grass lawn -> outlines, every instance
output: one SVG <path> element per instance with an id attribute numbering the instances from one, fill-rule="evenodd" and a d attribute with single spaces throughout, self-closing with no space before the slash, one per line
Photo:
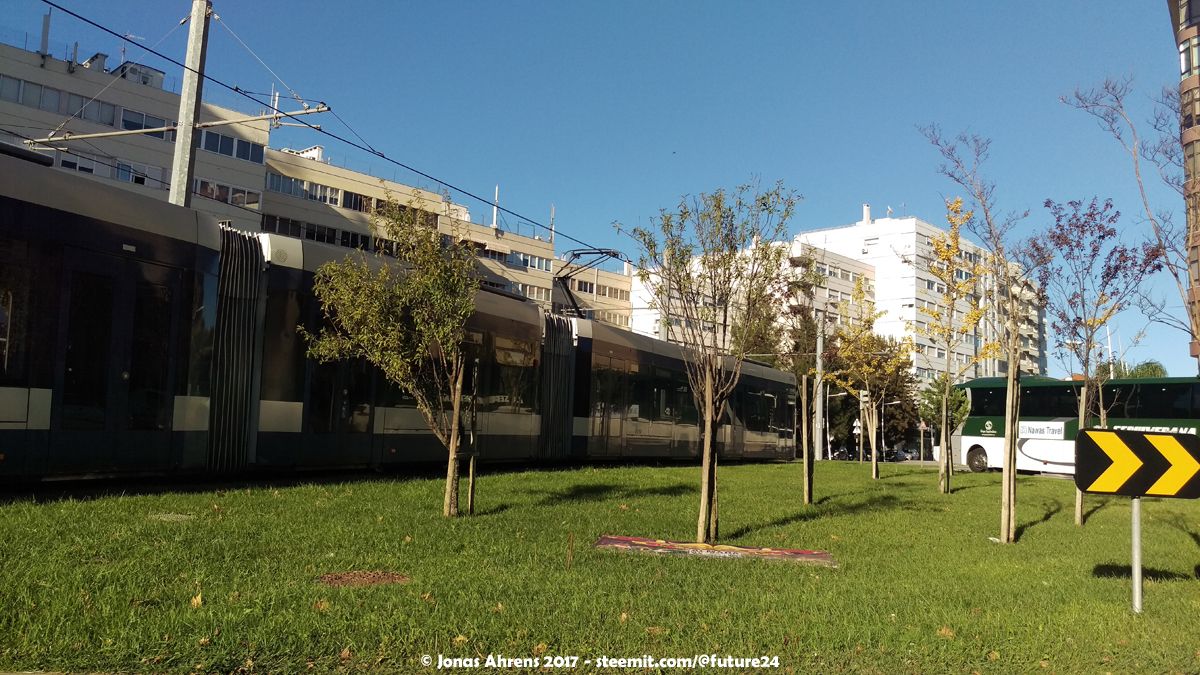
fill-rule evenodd
<path id="1" fill-rule="evenodd" d="M 816 465 L 817 506 L 800 506 L 800 464 L 723 466 L 719 477 L 723 543 L 830 550 L 841 567 L 832 569 L 772 561 L 666 557 L 591 549 L 596 536 L 607 533 L 689 540 L 695 529 L 699 467 L 620 467 L 482 474 L 478 516 L 450 521 L 440 517 L 442 484 L 438 479 L 382 480 L 45 501 L 13 500 L 0 507 L 0 669 L 167 671 L 251 669 L 278 672 L 374 669 L 425 672 L 419 657 L 540 654 L 679 657 L 702 653 L 779 656 L 780 672 L 1199 672 L 1200 661 L 1200 501 L 1145 500 L 1143 511 L 1145 612 L 1130 613 L 1130 508 L 1128 499 L 1088 497 L 1090 516 L 1083 530 L 1072 523 L 1073 484 L 1065 480 L 1022 476 L 1018 488 L 1019 544 L 1004 546 L 989 541 L 999 528 L 999 474 L 960 474 L 954 495 L 938 495 L 934 469 L 884 464 L 882 480 L 872 482 L 866 464 L 831 462 Z M 330 588 L 317 582 L 319 575 L 354 570 L 393 571 L 412 578 L 408 584 Z"/>

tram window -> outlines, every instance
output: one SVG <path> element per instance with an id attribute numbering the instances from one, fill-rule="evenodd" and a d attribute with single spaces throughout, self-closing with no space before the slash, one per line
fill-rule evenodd
<path id="1" fill-rule="evenodd" d="M 11 347 L 11 318 L 13 310 L 13 293 L 6 289 L 0 289 L 0 374 L 8 375 Z"/>
<path id="2" fill-rule="evenodd" d="M 298 292 L 290 290 L 283 292 L 268 293 L 264 326 L 263 369 L 261 399 L 266 400 L 289 401 L 301 401 L 303 397 L 305 346 L 296 333 L 296 326 L 302 322 L 304 301 Z"/>
<path id="3" fill-rule="evenodd" d="M 189 358 L 189 369 L 187 393 L 191 396 L 210 396 L 212 358 L 216 319 L 218 277 L 214 274 L 204 273 L 196 287 L 196 294 L 192 310 L 191 333 L 191 344 Z"/>

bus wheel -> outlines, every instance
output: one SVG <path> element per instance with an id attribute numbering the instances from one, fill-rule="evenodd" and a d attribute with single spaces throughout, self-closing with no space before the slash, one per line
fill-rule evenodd
<path id="1" fill-rule="evenodd" d="M 988 471 L 988 464 L 986 452 L 983 448 L 977 446 L 968 451 L 967 457 L 967 463 L 968 467 L 971 471 L 977 473 Z"/>

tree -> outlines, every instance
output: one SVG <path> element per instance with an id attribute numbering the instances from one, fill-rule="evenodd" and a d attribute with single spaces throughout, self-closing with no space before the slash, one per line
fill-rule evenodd
<path id="1" fill-rule="evenodd" d="M 1055 220 L 1043 235 L 1031 241 L 1035 256 L 1053 261 L 1039 269 L 1039 282 L 1047 295 L 1050 323 L 1057 347 L 1066 350 L 1080 366 L 1083 381 L 1079 390 L 1078 413 L 1079 429 L 1085 428 L 1094 388 L 1098 388 L 1096 366 L 1102 358 L 1099 331 L 1136 297 L 1146 276 L 1162 269 L 1160 247 L 1147 243 L 1139 247 L 1125 245 L 1118 240 L 1117 224 L 1121 214 L 1114 210 L 1110 199 L 1101 203 L 1095 197 L 1089 202 L 1071 201 L 1064 205 L 1047 199 L 1045 205 Z M 1075 524 L 1083 525 L 1083 492 L 1077 488 L 1075 504 Z"/>
<path id="2" fill-rule="evenodd" d="M 877 436 L 880 405 L 888 401 L 889 393 L 893 396 L 904 394 L 903 373 L 907 373 L 911 365 L 911 341 L 889 339 L 874 332 L 875 321 L 884 313 L 876 310 L 874 302 L 867 298 L 861 278 L 855 285 L 850 301 L 839 303 L 839 328 L 835 337 L 839 368 L 826 374 L 829 379 L 860 401 L 863 424 L 862 433 L 868 438 L 871 449 L 871 474 L 873 479 L 879 479 Z"/>
<path id="3" fill-rule="evenodd" d="M 926 259 L 922 271 L 932 276 L 939 299 L 934 306 L 922 305 L 920 311 L 928 320 L 918 332 L 928 338 L 934 348 L 944 355 L 939 382 L 943 389 L 940 399 L 944 406 L 950 401 L 952 385 L 978 360 L 995 356 L 998 350 L 995 342 L 986 342 L 965 362 L 958 359 L 958 350 L 961 345 L 977 336 L 977 330 L 986 313 L 977 293 L 980 280 L 985 272 L 983 260 L 964 248 L 961 231 L 974 217 L 973 211 L 964 211 L 962 198 L 946 200 L 948 231 L 931 236 L 932 255 Z M 953 454 L 948 443 L 943 442 L 939 472 L 939 489 L 944 494 L 950 494 L 953 469 Z M 949 408 L 944 408 L 934 417 L 939 423 L 939 438 L 950 439 L 952 428 Z M 932 361 L 927 351 L 926 359 Z"/>
<path id="4" fill-rule="evenodd" d="M 321 265 L 314 278 L 314 292 L 322 307 L 324 321 L 316 336 L 300 328 L 309 343 L 308 355 L 321 361 L 362 358 L 380 369 L 385 377 L 414 399 L 416 407 L 448 454 L 443 516 L 458 516 L 458 468 L 463 386 L 468 360 L 464 339 L 466 322 L 473 312 L 479 281 L 473 248 L 453 236 L 444 241 L 434 217 L 412 205 L 404 206 L 389 198 L 376 212 L 377 225 L 394 243 L 395 261 L 376 254 L 376 261 L 361 253 Z"/>
<path id="5" fill-rule="evenodd" d="M 1169 377 L 1166 368 L 1157 360 L 1151 359 L 1137 363 L 1133 366 L 1128 366 L 1121 360 L 1103 361 L 1096 367 L 1097 379 L 1105 381 L 1111 379 L 1154 378 Z"/>
<path id="6" fill-rule="evenodd" d="M 1200 315 L 1190 297 L 1192 280 L 1189 275 L 1189 242 L 1194 238 L 1196 223 L 1200 221 L 1200 192 L 1196 191 L 1196 181 L 1185 182 L 1184 151 L 1180 138 L 1180 102 L 1178 92 L 1165 89 L 1158 102 L 1151 125 L 1156 134 L 1145 138 L 1128 111 L 1126 101 L 1133 90 L 1131 79 L 1117 80 L 1110 78 L 1094 89 L 1078 89 L 1060 101 L 1092 116 L 1100 126 L 1116 140 L 1129 158 L 1134 180 L 1140 196 L 1141 216 L 1149 227 L 1153 243 L 1161 252 L 1161 266 L 1170 276 L 1184 310 L 1183 318 L 1167 310 L 1171 303 L 1140 293 L 1138 305 L 1151 321 L 1178 329 L 1188 335 L 1192 354 L 1200 367 Z M 1182 229 L 1174 220 L 1170 212 L 1152 205 L 1143 171 L 1143 159 L 1154 164 L 1161 181 L 1178 193 L 1185 206 L 1185 223 Z"/>
<path id="7" fill-rule="evenodd" d="M 970 411 L 970 406 L 966 393 L 962 389 L 954 388 L 952 381 L 947 388 L 946 383 L 951 379 L 947 374 L 942 373 L 929 383 L 927 387 L 921 390 L 918 402 L 918 410 L 921 420 L 931 420 L 940 419 L 944 409 L 949 416 L 949 423 L 937 426 L 938 434 L 945 433 L 945 428 L 955 429 L 964 421 Z M 947 447 L 943 439 L 949 436 L 939 436 L 938 438 L 943 448 Z"/>
<path id="8" fill-rule="evenodd" d="M 983 304 L 991 310 L 984 317 L 999 345 L 999 354 L 1004 357 L 1006 381 L 1005 431 L 1002 470 L 1002 485 L 999 542 L 1012 544 L 1016 536 L 1015 506 L 1016 502 L 1016 461 L 1020 382 L 1020 365 L 1024 355 L 1020 325 L 1022 315 L 1030 298 L 1041 301 L 1038 290 L 1032 287 L 1032 277 L 1044 262 L 1029 255 L 1031 249 L 1016 237 L 1017 226 L 1028 215 L 1028 211 L 1003 214 L 999 212 L 995 196 L 996 186 L 980 172 L 990 153 L 990 140 L 977 135 L 960 134 L 954 138 L 946 138 L 935 124 L 922 129 L 923 133 L 944 159 L 938 171 L 966 191 L 977 217 L 968 221 L 967 226 L 987 251 L 985 265 L 988 285 L 983 290 Z"/>
<path id="9" fill-rule="evenodd" d="M 774 329 L 782 328 L 783 337 L 788 346 L 788 352 L 778 365 L 792 371 L 801 389 L 796 428 L 801 437 L 803 477 L 802 503 L 807 506 L 813 504 L 814 453 L 822 439 L 809 431 L 818 428 L 813 423 L 815 415 L 822 413 L 823 407 L 819 399 L 824 389 L 823 369 L 818 369 L 818 350 L 823 349 L 823 332 L 827 314 L 822 313 L 818 317 L 814 307 L 814 292 L 821 279 L 817 271 L 817 263 L 809 247 L 802 246 L 798 255 L 790 255 L 780 287 L 780 296 L 785 312 Z"/>
<path id="10" fill-rule="evenodd" d="M 662 210 L 651 226 L 634 228 L 632 235 L 640 247 L 639 278 L 650 291 L 652 308 L 660 312 L 669 337 L 683 344 L 688 379 L 702 423 L 701 492 L 696 539 L 697 543 L 714 543 L 718 535 L 716 488 L 717 464 L 715 437 L 717 422 L 737 384 L 750 340 L 733 340 L 734 326 L 745 316 L 757 312 L 745 300 L 758 298 L 779 284 L 786 248 L 778 244 L 787 236 L 787 223 L 794 211 L 797 196 L 779 183 L 767 191 L 749 183 L 728 192 L 723 189 L 693 197 L 682 197 L 675 211 Z"/>

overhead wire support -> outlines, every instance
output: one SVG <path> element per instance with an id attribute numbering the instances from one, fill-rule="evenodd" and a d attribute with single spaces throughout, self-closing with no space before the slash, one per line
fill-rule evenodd
<path id="1" fill-rule="evenodd" d="M 372 155 L 440 185 L 447 189 L 463 194 L 482 203 L 489 204 L 514 217 L 548 231 L 552 229 L 536 220 L 501 206 L 468 190 L 462 188 L 387 156 L 382 152 L 353 141 L 345 137 L 300 120 L 301 124 L 330 138 Z M 56 9 L 114 37 L 121 39 L 121 34 L 78 13 L 52 0 L 39 0 L 44 4 Z M 278 108 L 255 97 L 236 87 L 205 73 L 200 73 L 203 78 L 231 92 L 236 93 L 274 112 L 284 114 Z M 152 48 L 144 48 L 150 53 L 180 68 L 195 71 L 179 61 Z M 556 234 L 585 247 L 594 248 L 592 244 L 558 231 Z"/>

